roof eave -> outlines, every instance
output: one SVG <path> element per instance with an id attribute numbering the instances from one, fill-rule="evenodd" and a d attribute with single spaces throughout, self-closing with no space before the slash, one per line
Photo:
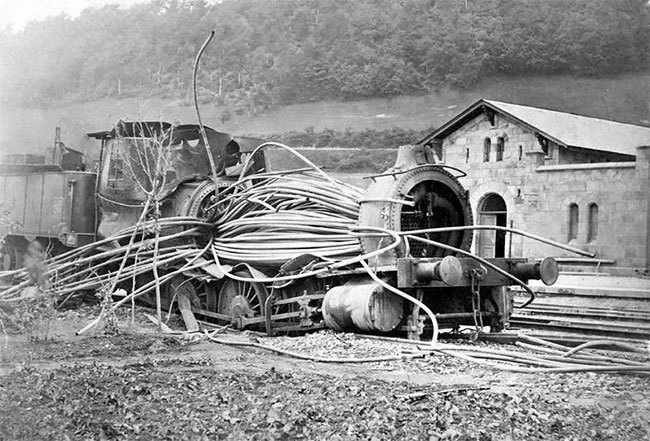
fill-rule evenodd
<path id="1" fill-rule="evenodd" d="M 473 117 L 474 112 L 482 106 L 489 104 L 484 99 L 480 99 L 475 103 L 453 118 L 442 126 L 437 129 L 432 133 L 428 135 L 418 142 L 417 144 L 423 144 L 433 139 L 440 139 L 444 137 L 449 133 L 454 131 L 459 126 L 463 124 L 470 115 Z"/>
<path id="2" fill-rule="evenodd" d="M 588 147 L 573 145 L 569 145 L 565 146 L 565 147 L 573 149 L 586 150 L 593 151 L 601 153 L 621 155 L 621 156 L 625 156 L 636 159 L 637 156 L 633 154 L 619 151 L 615 151 L 611 150 Z"/>
<path id="3" fill-rule="evenodd" d="M 495 112 L 505 115 L 531 131 L 539 134 L 559 145 L 564 147 L 568 146 L 564 142 L 535 127 L 484 99 L 481 99 L 472 105 L 435 131 L 418 142 L 418 144 L 423 144 L 433 139 L 442 139 L 472 118 L 476 116 L 477 110 L 483 111 L 486 107 Z"/>

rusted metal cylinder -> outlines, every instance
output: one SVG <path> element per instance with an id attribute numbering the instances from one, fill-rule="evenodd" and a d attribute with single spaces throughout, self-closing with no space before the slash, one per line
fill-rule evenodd
<path id="1" fill-rule="evenodd" d="M 540 280 L 547 285 L 553 285 L 557 280 L 559 273 L 558 265 L 555 259 L 551 257 L 547 257 L 540 262 L 532 263 L 517 263 L 511 271 L 512 274 L 522 280 L 527 280 L 531 279 Z"/>
<path id="2" fill-rule="evenodd" d="M 324 297 L 322 310 L 325 322 L 328 327 L 337 331 L 370 331 L 389 332 L 395 329 L 401 322 L 403 315 L 403 307 L 401 298 L 383 289 L 378 283 L 363 280 L 348 283 L 330 289 Z"/>
<path id="3" fill-rule="evenodd" d="M 360 203 L 358 226 L 378 227 L 401 232 L 423 229 L 473 225 L 472 212 L 467 193 L 456 177 L 441 165 L 428 163 L 422 146 L 401 146 L 396 166 L 384 173 L 372 176 L 373 182 L 368 186 L 365 197 Z M 407 257 L 423 258 L 428 257 L 443 257 L 454 253 L 433 245 L 424 245 L 420 242 L 409 240 L 398 247 L 374 257 L 370 262 L 374 265 L 383 266 L 395 265 L 398 258 Z M 473 234 L 471 230 L 429 234 L 425 238 L 469 252 Z M 368 235 L 360 239 L 363 252 L 371 252 L 386 246 L 388 238 L 376 235 Z"/>
<path id="4" fill-rule="evenodd" d="M 429 262 L 431 261 L 417 262 L 415 265 L 414 271 L 416 280 L 421 283 L 427 283 L 433 280 L 437 280 L 442 281 L 448 285 L 452 286 L 457 284 L 463 277 L 463 269 L 458 259 L 452 256 L 446 256 L 441 261 Z"/>

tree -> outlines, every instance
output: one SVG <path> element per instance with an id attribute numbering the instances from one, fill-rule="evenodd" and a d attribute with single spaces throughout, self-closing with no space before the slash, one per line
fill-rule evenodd
<path id="1" fill-rule="evenodd" d="M 466 87 L 494 74 L 523 74 L 570 73 L 578 75 L 604 75 L 647 70 L 650 51 L 650 6 L 643 0 L 487 0 L 465 2 L 457 0 L 275 0 L 227 0 L 209 4 L 204 0 L 155 0 L 149 4 L 137 4 L 126 10 L 111 6 L 85 10 L 75 19 L 63 15 L 30 24 L 22 32 L 5 34 L 0 42 L 1 98 L 35 104 L 66 98 L 88 98 L 137 94 L 188 97 L 192 58 L 207 31 L 217 31 L 212 49 L 205 54 L 201 78 L 204 99 L 229 101 L 237 97 L 251 96 L 250 109 L 269 104 L 431 91 L 443 85 Z"/>

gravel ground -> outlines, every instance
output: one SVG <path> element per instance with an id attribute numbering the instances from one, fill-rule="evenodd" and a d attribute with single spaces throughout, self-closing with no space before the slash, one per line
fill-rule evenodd
<path id="1" fill-rule="evenodd" d="M 255 440 L 277 439 L 384 440 L 405 439 L 448 440 L 638 440 L 650 438 L 650 382 L 647 377 L 587 373 L 571 374 L 521 374 L 504 372 L 446 356 L 361 364 L 330 364 L 299 360 L 252 348 L 237 348 L 206 341 L 192 342 L 159 335 L 139 311 L 135 324 L 129 324 L 126 310 L 120 315 L 120 335 L 75 337 L 73 332 L 98 312 L 94 307 L 58 314 L 50 327 L 50 341 L 36 340 L 34 336 L 11 331 L 0 352 L 0 439 L 204 439 Z M 401 354 L 413 347 L 324 331 L 299 337 L 266 338 L 243 334 L 224 336 L 240 340 L 250 338 L 274 347 L 315 356 L 354 358 Z M 504 347 L 481 342 L 483 348 L 498 351 Z M 527 352 L 509 345 L 508 350 Z M 180 326 L 176 318 L 170 326 Z"/>

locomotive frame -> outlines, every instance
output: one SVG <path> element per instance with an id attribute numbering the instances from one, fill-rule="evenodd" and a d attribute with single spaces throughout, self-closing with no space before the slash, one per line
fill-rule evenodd
<path id="1" fill-rule="evenodd" d="M 449 167 L 436 163 L 428 146 L 401 146 L 394 168 L 368 178 L 373 179 L 360 206 L 358 223 L 361 251 L 377 255 L 366 265 L 331 267 L 318 256 L 305 253 L 275 268 L 256 268 L 245 262 L 214 263 L 201 271 L 186 272 L 164 285 L 164 306 L 172 307 L 175 296 L 181 291 L 191 300 L 194 313 L 240 329 L 265 330 L 269 335 L 330 327 L 336 330 L 404 334 L 415 340 L 428 332 L 437 333 L 438 325 L 452 327 L 467 326 L 498 331 L 507 327 L 513 304 L 507 285 L 539 279 L 550 285 L 557 279 L 558 267 L 551 257 L 539 263 L 529 263 L 527 259 L 503 258 L 481 259 L 469 252 L 472 241 L 472 213 L 467 193 Z M 87 134 L 101 141 L 99 172 L 95 173 L 64 169 L 64 164 L 34 166 L 22 164 L 0 168 L 0 179 L 4 179 L 4 189 L 13 188 L 13 207 L 21 206 L 20 195 L 40 194 L 40 202 L 24 202 L 22 211 L 26 217 L 28 204 L 48 207 L 46 189 L 61 194 L 48 199 L 61 202 L 66 215 L 55 219 L 58 230 L 54 233 L 43 211 L 38 212 L 39 225 L 48 224 L 47 230 L 24 228 L 7 237 L 3 261 L 6 267 L 19 265 L 18 251 L 30 239 L 37 239 L 56 251 L 90 242 L 134 223 L 142 206 L 142 195 L 118 178 L 116 149 L 137 148 L 137 141 L 160 135 L 173 126 L 160 122 L 128 123 L 121 121 L 113 130 Z M 174 126 L 175 138 L 168 141 L 176 147 L 173 172 L 160 207 L 163 217 L 185 216 L 206 217 L 214 205 L 215 189 L 205 165 L 206 150 L 197 125 Z M 263 142 L 250 138 L 236 139 L 207 127 L 211 153 L 216 160 L 222 179 L 217 185 L 225 188 L 237 180 L 243 156 L 251 156 L 258 169 L 268 167 L 265 157 L 258 147 Z M 405 236 L 397 246 L 382 251 L 386 235 L 382 230 Z M 422 309 L 433 311 L 432 323 L 426 325 Z M 32 180 L 40 182 L 41 191 L 29 191 Z"/>

